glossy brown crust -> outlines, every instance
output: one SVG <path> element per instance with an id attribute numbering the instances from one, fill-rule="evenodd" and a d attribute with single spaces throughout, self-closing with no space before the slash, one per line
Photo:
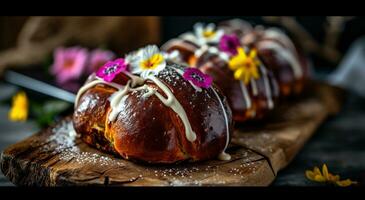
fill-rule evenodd
<path id="1" fill-rule="evenodd" d="M 215 158 L 224 148 L 226 143 L 227 133 L 223 111 L 219 102 L 211 89 L 196 92 L 194 88 L 178 74 L 173 70 L 168 68 L 160 72 L 159 79 L 165 83 L 177 98 L 187 114 L 190 123 L 197 136 L 195 141 L 191 142 L 186 139 L 184 125 L 176 113 L 169 107 L 165 105 L 154 95 L 147 98 L 141 96 L 145 91 L 136 91 L 128 93 L 128 96 L 122 105 L 123 109 L 114 122 L 107 123 L 107 113 L 111 110 L 108 99 L 116 89 L 101 84 L 87 90 L 82 96 L 75 110 L 73 118 L 75 130 L 82 135 L 82 139 L 87 143 L 97 148 L 111 152 L 116 152 L 124 158 L 152 163 L 173 163 L 186 160 L 193 161 L 205 160 Z M 215 88 L 219 94 L 228 115 L 229 131 L 231 135 L 233 125 L 231 112 L 223 96 L 219 90 Z M 163 91 L 150 80 L 145 83 L 154 88 L 160 93 L 164 95 Z"/>
<path id="2" fill-rule="evenodd" d="M 277 39 L 271 39 L 264 36 L 265 29 L 260 29 L 256 30 L 253 30 L 249 33 L 242 35 L 241 41 L 243 44 L 256 49 L 261 60 L 264 62 L 266 66 L 272 70 L 279 84 L 281 96 L 287 96 L 299 94 L 303 89 L 306 82 L 309 76 L 309 64 L 307 60 L 304 55 L 301 54 L 293 44 L 294 49 L 286 45 L 284 41 L 281 41 Z M 289 61 L 282 57 L 276 52 L 266 48 L 261 44 L 266 41 L 273 42 L 281 46 L 292 53 L 299 63 L 302 71 L 303 72 L 301 77 L 295 77 L 293 71 L 292 67 Z"/>
<path id="3" fill-rule="evenodd" d="M 197 62 L 197 67 L 203 72 L 212 76 L 215 82 L 222 90 L 227 97 L 228 101 L 233 113 L 233 119 L 237 122 L 242 122 L 253 119 L 260 119 L 264 117 L 270 110 L 268 103 L 268 98 L 272 99 L 274 106 L 279 95 L 279 89 L 275 79 L 271 71 L 267 70 L 268 75 L 269 87 L 271 94 L 271 98 L 267 95 L 266 91 L 262 72 L 260 72 L 260 78 L 255 80 L 257 87 L 258 94 L 254 95 L 252 87 L 251 88 L 248 84 L 247 88 L 252 105 L 249 108 L 246 104 L 241 87 L 241 81 L 234 79 L 233 71 L 229 69 L 227 62 L 219 58 L 219 56 L 211 54 L 205 54 L 200 57 Z"/>
<path id="4" fill-rule="evenodd" d="M 227 62 L 221 59 L 215 54 L 207 53 L 207 52 L 198 57 L 195 56 L 192 50 L 190 42 L 179 39 L 173 39 L 163 46 L 165 51 L 170 52 L 177 50 L 183 55 L 183 59 L 189 66 L 197 68 L 213 77 L 214 82 L 221 88 L 228 101 L 233 113 L 233 120 L 237 122 L 243 122 L 249 120 L 262 118 L 271 110 L 268 105 L 268 98 L 273 98 L 274 106 L 279 94 L 279 90 L 278 85 L 271 71 L 267 69 L 270 90 L 272 94 L 272 97 L 268 97 L 265 90 L 264 80 L 261 78 L 255 81 L 258 88 L 258 95 L 253 95 L 253 91 L 251 87 L 248 87 L 249 98 L 253 104 L 249 107 L 245 102 L 240 84 L 240 81 L 234 79 L 233 71 L 229 69 Z"/>
<path id="5" fill-rule="evenodd" d="M 161 48 L 162 50 L 170 53 L 176 50 L 178 51 L 180 55 L 180 59 L 184 62 L 190 66 L 194 66 L 196 62 L 196 58 L 194 54 L 197 49 L 198 51 L 199 47 L 198 46 L 186 40 L 178 38 L 167 41 Z"/>

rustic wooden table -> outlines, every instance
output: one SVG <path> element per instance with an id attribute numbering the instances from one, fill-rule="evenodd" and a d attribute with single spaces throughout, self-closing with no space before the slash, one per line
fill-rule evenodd
<path id="1" fill-rule="evenodd" d="M 286 169 L 280 171 L 276 179 L 273 184 L 275 186 L 299 186 L 316 185 L 307 180 L 303 174 L 306 169 L 321 165 L 325 162 L 329 167 L 330 171 L 334 173 L 339 174 L 344 178 L 350 178 L 358 181 L 363 184 L 365 176 L 365 100 L 351 93 L 348 97 L 342 110 L 337 116 L 327 120 L 305 146 Z M 9 107 L 8 105 L 0 105 L 0 150 L 29 136 L 38 130 L 37 126 L 31 120 L 25 123 L 16 123 L 8 121 L 7 114 Z M 0 101 L 10 96 L 15 88 L 6 84 L 0 84 Z M 0 186 L 12 186 L 13 184 L 6 179 L 0 172 Z"/>

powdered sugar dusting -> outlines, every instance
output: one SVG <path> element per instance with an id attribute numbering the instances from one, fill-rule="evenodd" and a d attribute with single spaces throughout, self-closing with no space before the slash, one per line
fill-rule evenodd
<path id="1" fill-rule="evenodd" d="M 88 164 L 102 166 L 123 166 L 125 165 L 121 162 L 108 156 L 104 156 L 103 153 L 96 153 L 83 151 L 79 148 L 78 143 L 83 143 L 79 138 L 79 136 L 74 129 L 73 124 L 71 120 L 63 120 L 55 127 L 51 130 L 52 134 L 48 138 L 45 143 L 42 147 L 42 151 L 53 151 L 52 153 L 59 155 L 59 160 L 67 162 L 71 160 L 75 163 L 80 164 Z"/>

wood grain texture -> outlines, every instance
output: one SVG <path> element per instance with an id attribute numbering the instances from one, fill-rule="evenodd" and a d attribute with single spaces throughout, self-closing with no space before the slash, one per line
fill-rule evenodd
<path id="1" fill-rule="evenodd" d="M 341 90 L 320 83 L 312 83 L 300 98 L 292 99 L 276 109 L 264 122 L 258 122 L 237 126 L 228 152 L 233 156 L 230 161 L 213 160 L 199 163 L 183 163 L 172 165 L 145 165 L 131 162 L 103 153 L 84 144 L 73 131 L 70 117 L 59 122 L 54 126 L 40 132 L 20 142 L 9 147 L 2 152 L 0 160 L 3 173 L 15 184 L 20 185 L 53 186 L 78 185 L 161 186 L 187 186 L 201 185 L 206 186 L 210 185 L 231 186 L 268 186 L 275 178 L 278 171 L 288 165 L 304 144 L 313 134 L 318 126 L 330 115 L 339 111 L 343 95 Z"/>

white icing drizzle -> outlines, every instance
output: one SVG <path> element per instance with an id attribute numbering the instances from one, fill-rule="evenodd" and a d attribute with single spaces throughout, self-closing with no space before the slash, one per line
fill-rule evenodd
<path id="1" fill-rule="evenodd" d="M 221 58 L 223 60 L 228 62 L 229 60 L 229 55 L 221 51 L 216 47 L 212 46 L 210 46 L 207 51 L 212 54 L 218 55 L 220 59 Z"/>
<path id="2" fill-rule="evenodd" d="M 136 88 L 131 88 L 130 85 L 131 87 L 133 81 L 131 80 L 129 80 L 126 85 L 123 89 L 119 89 L 119 91 L 118 91 L 111 96 L 109 98 L 111 109 L 112 107 L 110 114 L 109 112 L 108 120 L 109 122 L 113 122 L 121 111 L 122 111 L 124 102 L 127 97 L 127 93 L 134 91 L 147 90 L 147 92 L 141 96 L 144 98 L 147 98 L 151 96 L 155 93 L 155 89 L 151 88 L 146 85 L 141 86 Z"/>
<path id="3" fill-rule="evenodd" d="M 249 107 L 250 109 L 252 105 L 251 100 L 248 93 L 247 89 L 243 82 L 244 81 L 238 81 L 240 82 L 241 92 L 242 90 L 244 101 L 245 99 L 247 110 Z"/>
<path id="4" fill-rule="evenodd" d="M 133 88 L 144 83 L 143 79 L 128 72 L 124 72 L 130 79 L 124 88 L 120 88 L 118 92 L 114 93 L 109 99 L 111 108 L 112 108 L 108 116 L 108 121 L 111 122 L 115 121 L 116 118 L 121 111 L 123 107 L 122 106 L 124 101 L 127 97 L 126 94 L 131 91 L 136 91 L 143 90 L 147 89 L 145 85 L 137 88 Z M 142 95 L 145 96 L 146 94 Z"/>
<path id="5" fill-rule="evenodd" d="M 190 32 L 186 33 L 185 33 L 179 36 L 181 39 L 189 41 L 195 44 L 199 44 L 197 37 L 192 33 Z"/>
<path id="6" fill-rule="evenodd" d="M 160 49 L 169 49 L 175 46 L 175 45 L 178 46 L 180 45 L 182 41 L 181 39 L 185 39 L 183 38 L 179 39 L 172 39 L 168 41 L 168 42 L 163 45 L 162 45 Z M 192 45 L 188 44 L 190 45 L 184 45 L 184 48 L 191 52 L 194 52 L 196 48 Z M 192 43 L 196 43 L 194 38 L 194 42 Z M 190 41 L 189 39 L 188 41 Z"/>
<path id="7" fill-rule="evenodd" d="M 149 76 L 146 78 L 152 81 L 162 90 L 163 90 L 167 97 L 167 99 L 161 95 L 161 94 L 154 90 L 155 91 L 154 93 L 161 101 L 163 103 L 167 106 L 174 110 L 177 115 L 179 116 L 182 121 L 184 125 L 186 137 L 188 141 L 193 142 L 196 140 L 196 135 L 192 128 L 185 111 L 182 106 L 166 85 L 157 78 L 154 76 Z M 150 90 L 153 88 L 147 88 Z"/>
<path id="8" fill-rule="evenodd" d="M 294 52 L 296 52 L 296 49 L 294 45 L 291 41 L 286 35 L 286 34 L 281 31 L 280 29 L 274 28 L 268 28 L 264 33 L 265 38 L 274 39 L 284 43 L 284 45 L 291 49 Z"/>
<path id="9" fill-rule="evenodd" d="M 223 150 L 219 155 L 218 158 L 221 160 L 230 160 L 231 158 L 231 156 L 227 153 L 225 151 L 228 146 L 229 142 L 229 127 L 227 114 L 223 104 L 217 93 L 213 87 L 211 87 L 219 102 L 222 108 L 225 120 L 226 127 L 227 133 L 226 132 L 227 137 L 226 140 L 226 144 Z M 183 71 L 182 70 L 175 67 L 172 67 L 176 72 L 182 76 L 183 75 Z M 202 90 L 202 89 L 196 86 L 190 81 L 189 82 L 197 91 L 201 92 Z"/>
<path id="10" fill-rule="evenodd" d="M 156 90 L 154 89 L 149 89 L 145 84 L 143 89 L 147 89 L 148 90 L 144 95 L 143 93 L 142 97 L 147 98 L 155 94 Z"/>
<path id="11" fill-rule="evenodd" d="M 269 83 L 267 72 L 265 68 L 261 65 L 260 66 L 260 70 L 261 70 L 264 83 L 265 87 L 265 91 L 267 95 L 267 101 L 269 109 L 272 109 L 274 106 L 272 98 L 271 89 Z"/>
<path id="12" fill-rule="evenodd" d="M 112 108 L 108 116 L 108 120 L 109 122 L 113 122 L 116 118 L 120 112 L 122 108 L 122 104 L 127 96 L 126 95 L 130 90 L 130 85 L 131 81 L 128 81 L 125 87 L 112 95 L 109 99 L 111 108 Z M 122 100 L 123 98 L 123 102 Z"/>
<path id="13" fill-rule="evenodd" d="M 133 88 L 139 85 L 143 85 L 144 83 L 144 79 L 139 77 L 139 76 L 134 75 L 128 72 L 124 72 L 131 80 L 131 87 Z"/>
<path id="14" fill-rule="evenodd" d="M 268 41 L 263 41 L 259 43 L 259 46 L 262 48 L 268 49 L 272 50 L 276 52 L 289 62 L 294 74 L 295 78 L 299 79 L 302 75 L 302 69 L 297 59 L 293 54 L 292 52 L 287 49 L 283 48 L 282 46 L 278 44 L 274 41 L 272 41 L 266 40 Z"/>
<path id="15" fill-rule="evenodd" d="M 217 55 L 223 60 L 227 62 L 229 61 L 229 55 L 227 53 L 220 51 L 217 47 L 205 45 L 202 45 L 204 46 L 200 46 L 202 47 L 198 49 L 194 52 L 195 57 L 199 57 L 203 55 L 206 52 L 208 52 L 212 54 Z"/>
<path id="16" fill-rule="evenodd" d="M 225 146 L 223 150 L 218 156 L 219 159 L 222 160 L 230 160 L 231 158 L 231 156 L 227 153 L 225 152 L 228 146 L 229 142 L 229 127 L 227 114 L 226 109 L 225 109 L 223 104 L 216 91 L 213 87 L 211 87 L 219 102 L 222 108 L 225 120 L 226 128 L 227 132 L 226 133 L 226 142 Z"/>
<path id="17" fill-rule="evenodd" d="M 97 85 L 98 84 L 104 84 L 113 87 L 117 89 L 119 89 L 124 86 L 121 86 L 114 83 L 109 83 L 104 81 L 104 80 L 98 78 L 88 83 L 79 89 L 79 90 L 76 97 L 74 107 L 75 107 L 75 109 L 78 104 L 80 98 L 82 94 L 86 92 L 89 89 Z"/>
<path id="18" fill-rule="evenodd" d="M 204 54 L 207 50 L 208 52 L 209 47 L 206 45 L 204 45 L 202 46 L 194 52 L 195 57 L 197 57 L 197 58 Z"/>
<path id="19" fill-rule="evenodd" d="M 257 96 L 258 95 L 258 91 L 256 82 L 255 82 L 254 78 L 251 78 L 250 81 L 253 93 L 254 96 Z"/>

